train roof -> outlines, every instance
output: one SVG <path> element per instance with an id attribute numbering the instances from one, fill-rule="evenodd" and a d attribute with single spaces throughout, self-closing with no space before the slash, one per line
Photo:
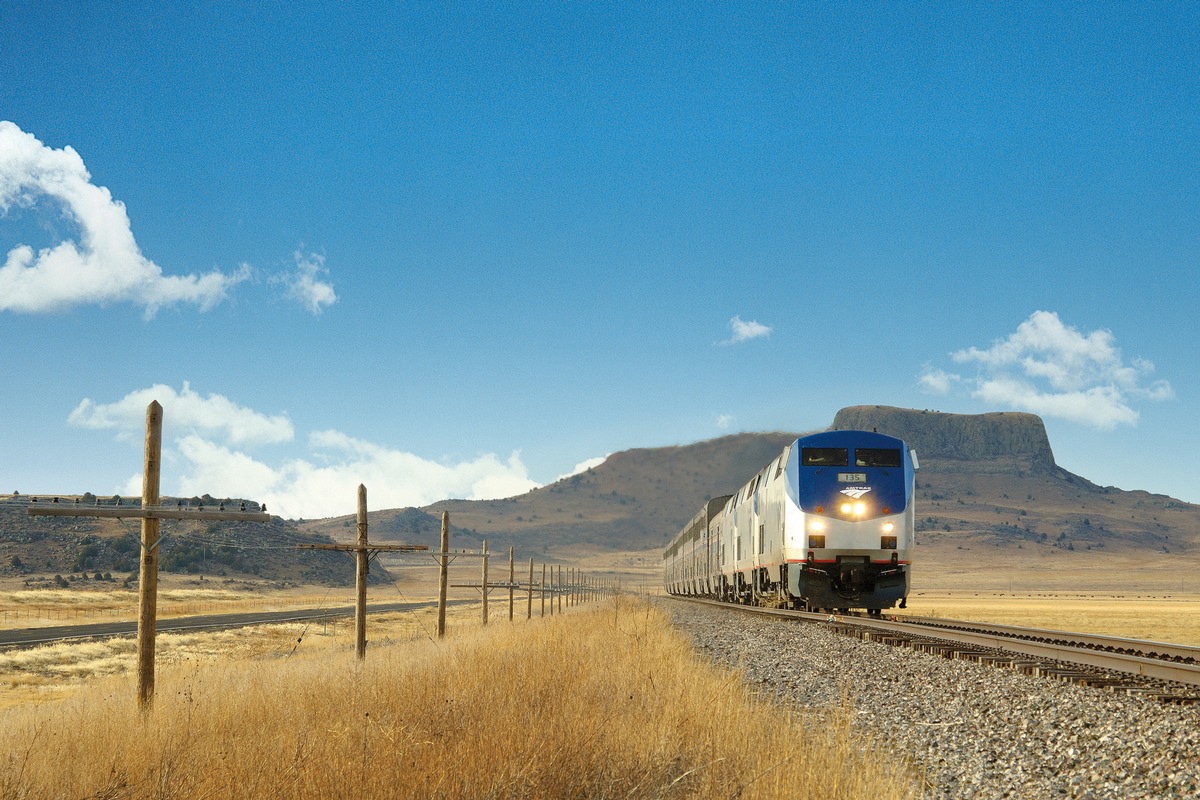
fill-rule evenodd
<path id="1" fill-rule="evenodd" d="M 804 447 L 844 447 L 848 446 L 887 447 L 897 447 L 905 450 L 908 446 L 899 438 L 874 431 L 848 430 L 829 430 L 801 437 L 796 440 L 795 444 Z"/>

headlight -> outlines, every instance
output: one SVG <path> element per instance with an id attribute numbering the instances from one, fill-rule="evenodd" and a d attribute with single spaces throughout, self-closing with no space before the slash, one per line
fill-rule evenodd
<path id="1" fill-rule="evenodd" d="M 855 503 L 853 509 L 855 516 L 861 516 L 865 514 L 866 510 L 866 504 L 860 501 Z"/>
<path id="2" fill-rule="evenodd" d="M 853 508 L 852 504 L 848 502 L 841 504 L 840 509 L 843 515 L 848 515 L 852 512 Z"/>
<path id="3" fill-rule="evenodd" d="M 819 533 L 825 531 L 825 525 L 823 521 L 819 519 L 812 519 L 809 524 L 809 530 L 812 532 Z"/>
<path id="4" fill-rule="evenodd" d="M 882 527 L 883 533 L 888 534 L 893 532 L 895 528 L 894 523 L 890 522 L 886 522 Z"/>

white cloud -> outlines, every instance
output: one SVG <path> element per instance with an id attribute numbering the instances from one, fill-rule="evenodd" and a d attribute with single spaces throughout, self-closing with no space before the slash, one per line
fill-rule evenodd
<path id="1" fill-rule="evenodd" d="M 717 417 L 716 424 L 718 429 L 723 430 L 727 430 L 735 421 L 735 417 L 728 414 L 721 414 Z"/>
<path id="2" fill-rule="evenodd" d="M 758 338 L 767 338 L 772 332 L 773 328 L 755 321 L 743 321 L 739 316 L 735 316 L 729 320 L 732 337 L 719 343 L 723 345 L 732 345 Z"/>
<path id="3" fill-rule="evenodd" d="M 134 238 L 124 204 L 114 199 L 107 188 L 94 185 L 80 155 L 72 148 L 51 149 L 10 121 L 0 121 L 0 213 L 6 214 L 13 208 L 26 209 L 46 200 L 60 207 L 65 216 L 79 227 L 79 242 L 67 240 L 35 252 L 31 246 L 22 244 L 10 249 L 0 270 L 0 311 L 47 312 L 78 305 L 128 302 L 143 306 L 146 317 L 152 317 L 161 307 L 189 302 L 206 311 L 224 299 L 230 288 L 249 277 L 249 268 L 244 265 L 233 275 L 214 271 L 201 275 L 165 276 L 160 267 L 142 255 Z"/>
<path id="4" fill-rule="evenodd" d="M 1140 414 L 1131 406 L 1134 399 L 1165 400 L 1175 395 L 1168 381 L 1159 380 L 1146 384 L 1155 367 L 1150 361 L 1138 357 L 1126 364 L 1111 332 L 1103 329 L 1085 334 L 1061 321 L 1055 312 L 1037 311 L 1019 325 L 1015 332 L 985 349 L 972 347 L 950 353 L 952 360 L 960 364 L 977 364 L 978 375 L 967 377 L 926 366 L 919 383 L 928 391 L 944 394 L 960 384 L 970 387 L 971 395 L 992 405 L 1010 407 L 1081 423 L 1103 430 L 1137 423 Z"/>
<path id="5" fill-rule="evenodd" d="M 177 496 L 207 495 L 240 497 L 265 503 L 271 513 L 293 518 L 318 518 L 353 513 L 358 484 L 366 485 L 371 508 L 422 506 L 447 498 L 482 500 L 519 495 L 540 486 L 530 478 L 517 450 L 504 460 L 491 453 L 456 462 L 442 462 L 357 439 L 335 430 L 315 431 L 307 437 L 307 451 L 301 457 L 272 461 L 246 453 L 248 447 L 293 441 L 292 423 L 284 416 L 267 416 L 217 395 L 200 396 L 185 383 L 180 394 L 163 385 L 135 391 L 113 404 L 97 404 L 85 399 L 70 416 L 69 423 L 95 429 L 114 429 L 126 437 L 143 431 L 146 405 L 156 398 L 164 407 L 164 463 L 179 464 L 176 475 L 163 474 L 162 493 Z M 124 489 L 128 494 L 141 494 L 141 476 L 134 477 Z"/>
<path id="6" fill-rule="evenodd" d="M 936 369 L 927 364 L 918 380 L 923 390 L 934 394 L 947 394 L 953 386 L 961 381 L 960 376 Z"/>
<path id="7" fill-rule="evenodd" d="M 603 456 L 590 458 L 576 464 L 574 468 L 566 474 L 560 475 L 555 479 L 556 482 L 587 471 L 604 463 L 610 454 Z"/>
<path id="8" fill-rule="evenodd" d="M 146 409 L 150 402 L 157 400 L 164 408 L 163 419 L 164 431 L 195 433 L 210 437 L 216 436 L 232 445 L 246 445 L 288 442 L 294 438 L 293 426 L 286 415 L 268 416 L 239 405 L 220 395 L 212 394 L 202 396 L 191 389 L 187 381 L 178 393 L 171 387 L 160 384 L 131 392 L 119 401 L 109 404 L 98 404 L 86 398 L 72 411 L 68 419 L 69 424 L 90 429 L 114 429 L 127 436 L 140 436 L 144 429 Z"/>
<path id="9" fill-rule="evenodd" d="M 298 302 L 314 315 L 319 315 L 325 307 L 337 302 L 337 296 L 331 283 L 319 279 L 321 275 L 328 274 L 328 270 L 325 266 L 325 257 L 319 254 L 307 253 L 298 250 L 293 254 L 296 265 L 294 272 L 280 276 L 278 280 L 286 285 L 286 297 Z"/>
<path id="10" fill-rule="evenodd" d="M 530 479 L 517 451 L 504 462 L 492 453 L 456 463 L 440 463 L 409 453 L 358 440 L 337 431 L 329 430 L 311 434 L 309 458 L 292 459 L 275 466 L 194 436 L 180 441 L 178 450 L 186 463 L 177 494 L 245 497 L 266 503 L 270 512 L 293 518 L 318 518 L 353 513 L 358 485 L 366 485 L 371 508 L 391 508 L 426 505 L 449 497 L 479 500 L 515 496 L 540 486 Z"/>

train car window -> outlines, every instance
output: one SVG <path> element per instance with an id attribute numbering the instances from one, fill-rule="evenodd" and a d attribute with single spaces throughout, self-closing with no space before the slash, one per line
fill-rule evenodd
<path id="1" fill-rule="evenodd" d="M 901 466 L 901 453 L 900 449 L 882 448 L 855 448 L 855 466 L 862 467 L 892 467 L 897 468 Z"/>
<path id="2" fill-rule="evenodd" d="M 809 447 L 801 449 L 801 466 L 848 466 L 848 448 L 813 448 Z"/>

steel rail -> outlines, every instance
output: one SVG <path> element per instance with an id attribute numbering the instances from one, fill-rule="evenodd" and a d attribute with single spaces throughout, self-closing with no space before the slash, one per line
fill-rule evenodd
<path id="1" fill-rule="evenodd" d="M 807 612 L 730 604 L 707 599 L 691 597 L 682 599 L 723 608 L 793 620 L 842 625 L 967 645 L 984 649 L 1024 655 L 1044 660 L 1085 666 L 1142 677 L 1174 682 L 1191 686 L 1200 686 L 1200 663 L 1182 663 L 1137 653 L 1090 649 L 1061 641 L 1043 641 L 1014 638 L 1013 633 L 983 630 L 987 627 L 959 621 L 936 620 L 937 623 L 951 622 L 972 628 L 947 627 L 912 621 Z M 1161 643 L 1085 635 L 1076 638 L 1116 641 L 1153 647 Z M 1037 629 L 1024 629 L 1013 626 L 989 626 L 1027 633 Z"/>
<path id="2" fill-rule="evenodd" d="M 1049 629 L 1032 628 L 994 623 L 985 623 L 970 621 L 902 615 L 890 617 L 896 621 L 907 621 L 931 627 L 984 631 L 1020 639 L 1057 643 L 1095 650 L 1144 656 L 1150 658 L 1189 664 L 1200 664 L 1200 647 L 1178 644 Z"/>

